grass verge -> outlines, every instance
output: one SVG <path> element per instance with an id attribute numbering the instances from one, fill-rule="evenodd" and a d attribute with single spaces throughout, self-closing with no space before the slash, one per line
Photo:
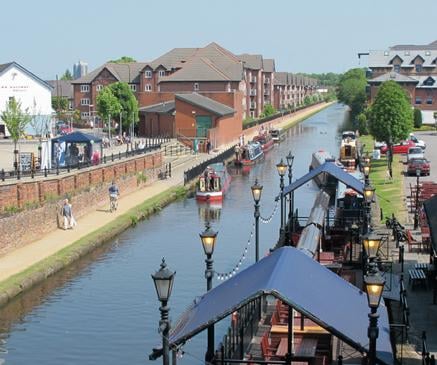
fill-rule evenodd
<path id="1" fill-rule="evenodd" d="M 391 181 L 387 178 L 387 160 L 384 154 L 379 160 L 372 159 L 370 175 L 371 184 L 375 187 L 376 191 L 375 191 L 379 206 L 382 209 L 384 217 L 394 214 L 401 222 L 405 222 L 407 215 L 405 204 L 403 169 L 403 161 L 400 155 L 394 155 L 392 167 L 393 177 Z M 374 143 L 373 137 L 369 136 L 361 136 L 360 139 L 361 143 L 365 144 L 364 151 L 371 153 Z"/>
<path id="2" fill-rule="evenodd" d="M 132 208 L 124 214 L 119 216 L 111 222 L 97 229 L 91 233 L 79 239 L 55 254 L 37 263 L 23 271 L 11 277 L 0 283 L 0 305 L 4 305 L 13 298 L 37 284 L 40 283 L 48 277 L 68 266 L 79 258 L 87 254 L 97 247 L 103 244 L 122 232 L 139 221 L 159 211 L 164 207 L 172 202 L 181 198 L 185 197 L 188 191 L 185 187 L 173 187 L 155 196 Z"/>

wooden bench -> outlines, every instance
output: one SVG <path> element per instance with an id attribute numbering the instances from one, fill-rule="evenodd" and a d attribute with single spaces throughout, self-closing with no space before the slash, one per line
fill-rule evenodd
<path id="1" fill-rule="evenodd" d="M 421 248 L 422 242 L 420 241 L 415 240 L 413 236 L 412 235 L 411 231 L 407 229 L 406 232 L 406 236 L 409 252 L 413 252 L 414 245 L 415 247 L 416 245 L 419 249 L 420 252 Z"/>
<path id="2" fill-rule="evenodd" d="M 427 278 L 425 272 L 421 269 L 410 269 L 409 272 L 409 285 L 410 283 L 413 289 L 417 284 L 424 284 L 426 288 L 427 286 Z"/>

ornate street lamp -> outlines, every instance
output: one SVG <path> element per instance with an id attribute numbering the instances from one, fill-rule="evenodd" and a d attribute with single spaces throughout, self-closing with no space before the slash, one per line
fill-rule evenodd
<path id="1" fill-rule="evenodd" d="M 287 165 L 283 162 L 283 158 L 276 166 L 278 173 L 280 177 L 280 188 L 281 208 L 281 236 L 284 229 L 284 218 L 285 220 L 284 213 L 284 198 L 283 194 L 284 186 L 284 176 L 286 172 L 287 168 Z"/>
<path id="2" fill-rule="evenodd" d="M 364 236 L 363 237 L 363 246 L 365 251 L 368 258 L 372 258 L 376 257 L 380 247 L 381 242 L 381 238 L 377 235 L 371 233 Z"/>
<path id="3" fill-rule="evenodd" d="M 159 323 L 159 327 L 162 332 L 163 358 L 163 365 L 169 365 L 169 349 L 168 336 L 170 328 L 169 315 L 169 308 L 167 305 L 169 299 L 171 295 L 174 279 L 176 272 L 173 272 L 168 269 L 164 257 L 160 266 L 160 270 L 151 275 L 154 282 L 155 287 L 158 298 L 158 300 L 162 303 L 159 309 L 161 313 L 161 319 Z"/>
<path id="4" fill-rule="evenodd" d="M 376 341 L 378 337 L 379 333 L 379 329 L 377 324 L 379 316 L 377 313 L 385 283 L 384 278 L 377 272 L 372 274 L 364 276 L 364 282 L 366 290 L 368 303 L 369 307 L 371 311 L 369 314 L 369 325 L 368 329 L 369 345 L 369 365 L 376 365 Z"/>
<path id="5" fill-rule="evenodd" d="M 215 247 L 216 239 L 218 233 L 212 230 L 209 222 L 206 222 L 205 226 L 205 230 L 199 234 L 201 241 L 206 257 L 205 262 L 206 264 L 205 277 L 207 281 L 207 291 L 210 291 L 212 288 L 212 279 L 214 274 L 213 267 L 213 261 L 212 256 Z M 207 351 L 205 357 L 206 362 L 210 362 L 214 356 L 214 323 L 208 327 L 207 342 Z"/>
<path id="6" fill-rule="evenodd" d="M 370 171 L 371 167 L 371 165 L 369 164 L 364 164 L 363 168 L 363 172 L 365 177 L 365 183 L 368 184 Z"/>
<path id="7" fill-rule="evenodd" d="M 364 187 L 363 192 L 364 190 L 364 196 L 365 202 L 369 204 L 373 202 L 374 201 L 375 189 L 374 187 L 369 184 L 366 184 Z"/>
<path id="8" fill-rule="evenodd" d="M 255 250 L 256 248 L 255 257 L 255 261 L 258 262 L 259 260 L 259 223 L 260 213 L 259 209 L 260 207 L 259 202 L 261 198 L 263 186 L 258 184 L 258 180 L 256 178 L 254 185 L 251 186 L 252 194 L 255 203 L 254 207 L 255 207 L 254 215 L 255 221 Z"/>
<path id="9" fill-rule="evenodd" d="M 294 230 L 294 190 L 293 192 L 292 190 L 291 195 L 289 202 L 289 219 L 291 223 L 291 232 L 295 231 Z M 286 157 L 288 167 L 288 171 L 289 185 L 291 185 L 292 181 L 293 174 L 293 170 L 294 154 L 293 156 L 290 150 L 288 154 Z"/>

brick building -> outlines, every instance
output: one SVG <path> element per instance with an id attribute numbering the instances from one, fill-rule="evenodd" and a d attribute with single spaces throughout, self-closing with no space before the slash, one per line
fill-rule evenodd
<path id="1" fill-rule="evenodd" d="M 303 104 L 305 96 L 314 94 L 317 90 L 317 80 L 302 75 L 283 72 L 276 72 L 274 75 L 274 99 L 273 104 L 275 108 L 279 110 L 281 109 L 294 108 Z"/>
<path id="2" fill-rule="evenodd" d="M 427 45 L 398 45 L 391 47 L 386 50 L 373 50 L 369 52 L 368 66 L 370 71 L 368 72 L 369 96 L 370 100 L 373 101 L 382 82 L 392 80 L 396 82 L 405 89 L 414 107 L 421 109 L 426 119 L 427 115 L 431 116 L 433 111 L 437 110 L 437 40 Z"/>

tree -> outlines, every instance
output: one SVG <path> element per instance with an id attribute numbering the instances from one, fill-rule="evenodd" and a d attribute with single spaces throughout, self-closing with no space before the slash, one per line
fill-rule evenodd
<path id="1" fill-rule="evenodd" d="M 97 107 L 97 111 L 99 115 L 105 122 L 111 118 L 117 115 L 121 112 L 121 106 L 119 101 L 112 91 L 110 87 L 104 87 L 97 96 L 96 101 Z"/>
<path id="2" fill-rule="evenodd" d="M 311 96 L 308 95 L 304 97 L 304 105 L 307 106 L 311 104 L 312 103 L 312 99 Z"/>
<path id="3" fill-rule="evenodd" d="M 369 116 L 369 130 L 376 140 L 386 142 L 389 148 L 390 152 L 388 160 L 390 174 L 391 176 L 392 145 L 399 142 L 404 139 L 406 139 L 413 128 L 413 114 L 408 96 L 404 90 L 394 81 L 390 80 L 382 84 L 379 89 L 373 104 L 370 109 Z"/>
<path id="4" fill-rule="evenodd" d="M 275 108 L 270 104 L 267 104 L 264 106 L 263 113 L 265 117 L 272 115 L 273 115 L 277 112 Z"/>
<path id="5" fill-rule="evenodd" d="M 357 121 L 359 134 L 362 135 L 366 135 L 369 133 L 368 128 L 368 124 L 367 117 L 365 113 L 366 112 L 363 112 L 359 114 L 356 119 Z"/>
<path id="6" fill-rule="evenodd" d="M 28 112 L 28 107 L 24 112 L 21 108 L 21 103 L 14 98 L 11 98 L 6 104 L 6 108 L 1 115 L 1 119 L 4 123 L 9 132 L 14 143 L 14 167 L 17 172 L 18 168 L 18 161 L 17 157 L 18 153 L 17 147 L 17 143 L 19 139 L 24 133 L 26 127 L 29 123 L 31 118 Z"/>
<path id="7" fill-rule="evenodd" d="M 422 113 L 420 109 L 416 108 L 414 110 L 414 128 L 420 128 L 422 125 Z"/>
<path id="8" fill-rule="evenodd" d="M 111 60 L 108 62 L 113 63 L 133 63 L 137 61 L 133 58 L 128 56 L 122 56 L 122 57 L 115 60 Z"/>
<path id="9" fill-rule="evenodd" d="M 338 87 L 337 93 L 337 97 L 339 101 L 349 106 L 351 109 L 352 118 L 353 118 L 364 110 L 365 105 L 367 98 L 366 93 L 366 89 L 367 81 L 365 75 L 365 71 L 359 68 L 355 68 L 348 71 L 343 75 L 341 76 Z"/>
<path id="10" fill-rule="evenodd" d="M 69 106 L 69 103 L 68 98 L 60 96 L 53 96 L 52 99 L 52 108 L 57 112 L 59 112 L 67 110 Z"/>
<path id="11" fill-rule="evenodd" d="M 117 98 L 121 108 L 120 112 L 122 113 L 122 121 L 123 127 L 127 128 L 134 124 L 138 122 L 138 102 L 135 96 L 127 83 L 120 82 L 116 82 L 108 86 L 110 89 L 113 95 Z"/>
<path id="12" fill-rule="evenodd" d="M 69 69 L 66 69 L 65 73 L 62 75 L 60 79 L 63 80 L 73 80 L 73 77 Z"/>

